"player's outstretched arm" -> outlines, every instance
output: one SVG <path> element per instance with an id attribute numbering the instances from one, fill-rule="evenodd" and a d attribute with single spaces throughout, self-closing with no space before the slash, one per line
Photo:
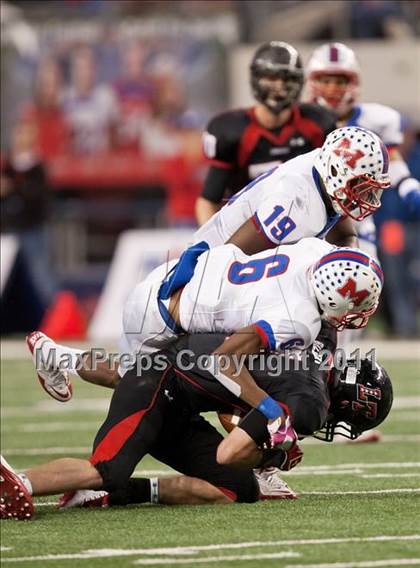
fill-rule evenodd
<path id="1" fill-rule="evenodd" d="M 213 361 L 214 365 L 211 372 L 229 391 L 249 404 L 262 412 L 270 421 L 282 416 L 283 412 L 280 406 L 262 389 L 258 386 L 249 372 L 245 365 L 247 355 L 258 353 L 263 346 L 262 340 L 255 327 L 251 325 L 241 329 L 225 340 L 213 353 Z"/>
<path id="2" fill-rule="evenodd" d="M 348 247 L 357 248 L 359 247 L 359 243 L 356 229 L 353 222 L 350 218 L 343 218 L 329 231 L 325 239 L 330 243 L 340 247 Z"/>
<path id="3" fill-rule="evenodd" d="M 198 197 L 196 202 L 195 211 L 197 223 L 200 227 L 201 226 L 206 223 L 214 214 L 218 212 L 222 205 L 222 203 L 215 203 L 209 200 L 204 197 Z"/>

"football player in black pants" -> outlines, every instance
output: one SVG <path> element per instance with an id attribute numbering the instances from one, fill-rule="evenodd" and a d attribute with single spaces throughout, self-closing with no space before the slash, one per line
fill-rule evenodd
<path id="1" fill-rule="evenodd" d="M 84 489 L 103 490 L 91 498 L 91 503 L 116 505 L 149 501 L 165 503 L 212 503 L 253 502 L 259 499 L 258 487 L 252 468 L 272 465 L 288 470 L 300 462 L 302 454 L 297 445 L 287 451 L 274 447 L 265 417 L 256 409 L 250 409 L 198 365 L 198 355 L 209 353 L 221 337 L 213 335 L 198 335 L 180 338 L 169 350 L 152 355 L 156 367 L 138 374 L 135 369 L 127 372 L 116 387 L 107 418 L 97 433 L 90 461 L 66 457 L 31 469 L 19 475 L 3 460 L 1 466 L 1 517 L 29 518 L 34 510 L 31 495 L 44 495 Z M 292 417 L 294 427 L 300 437 L 312 435 L 324 427 L 322 439 L 332 441 L 339 422 L 346 422 L 343 432 L 353 438 L 366 429 L 375 427 L 388 415 L 392 402 L 392 385 L 383 367 L 365 359 L 359 369 L 351 362 L 343 371 L 329 370 L 325 357 L 335 349 L 335 332 L 325 326 L 313 347 L 299 360 L 291 360 L 292 370 L 271 373 L 267 355 L 262 355 L 259 366 L 252 371 L 255 380 L 276 400 L 287 407 Z M 136 465 L 147 453 L 180 472 L 181 476 L 158 479 L 129 479 Z M 245 416 L 238 425 L 225 439 L 198 413 L 211 410 L 231 414 L 235 409 Z M 83 498 L 79 503 L 89 503 L 89 498 Z M 247 465 L 243 470 L 233 464 Z"/>
<path id="2" fill-rule="evenodd" d="M 204 184 L 201 196 L 197 199 L 196 212 L 198 224 L 202 225 L 221 208 L 225 201 L 261 174 L 277 165 L 321 146 L 329 133 L 336 128 L 334 114 L 319 105 L 298 102 L 304 81 L 304 73 L 300 55 L 294 47 L 284 42 L 272 41 L 260 46 L 255 53 L 250 66 L 251 87 L 257 103 L 252 107 L 224 112 L 214 117 L 209 123 L 203 137 L 203 149 L 210 165 Z"/>

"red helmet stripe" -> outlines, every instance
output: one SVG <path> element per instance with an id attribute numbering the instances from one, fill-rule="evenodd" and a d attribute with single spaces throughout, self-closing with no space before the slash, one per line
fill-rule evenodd
<path id="1" fill-rule="evenodd" d="M 330 62 L 335 63 L 337 63 L 339 54 L 337 47 L 333 44 L 331 45 L 330 46 Z"/>
<path id="2" fill-rule="evenodd" d="M 363 254 L 356 251 L 335 251 L 324 256 L 319 262 L 319 266 L 323 266 L 323 265 L 336 260 L 346 261 L 348 260 L 360 262 L 362 264 L 367 266 L 369 263 L 369 257 Z"/>
<path id="3" fill-rule="evenodd" d="M 337 251 L 328 254 L 323 257 L 315 266 L 315 270 L 331 262 L 336 261 L 347 261 L 358 262 L 366 266 L 370 265 L 373 271 L 377 276 L 382 284 L 384 279 L 382 270 L 378 264 L 367 256 L 361 253 L 354 251 Z"/>

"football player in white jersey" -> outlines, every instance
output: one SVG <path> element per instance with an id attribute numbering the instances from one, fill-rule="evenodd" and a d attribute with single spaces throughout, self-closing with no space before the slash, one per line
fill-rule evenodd
<path id="1" fill-rule="evenodd" d="M 342 43 L 329 43 L 321 46 L 314 51 L 307 66 L 307 77 L 308 95 L 310 100 L 328 108 L 336 113 L 338 120 L 338 126 L 357 126 L 368 129 L 378 134 L 388 148 L 390 160 L 389 170 L 391 185 L 398 190 L 400 196 L 406 205 L 416 216 L 420 216 L 420 183 L 412 177 L 408 168 L 400 153 L 399 148 L 403 140 L 402 123 L 401 115 L 395 110 L 385 105 L 374 103 L 359 103 L 360 69 L 355 52 Z M 360 246 L 372 254 L 376 252 L 368 243 L 375 243 L 375 227 L 371 218 L 362 222 L 359 228 L 359 236 L 362 241 Z"/>
<path id="2" fill-rule="evenodd" d="M 387 150 L 378 136 L 368 130 L 357 127 L 347 127 L 334 130 L 329 134 L 322 147 L 295 158 L 263 174 L 231 198 L 227 204 L 196 232 L 194 237 L 195 243 L 204 240 L 212 247 L 228 242 L 236 245 L 249 255 L 278 245 L 298 242 L 301 238 L 314 236 L 323 237 L 334 227 L 336 234 L 329 233 L 329 241 L 339 246 L 357 246 L 356 234 L 349 218 L 360 222 L 379 208 L 382 191 L 389 186 Z"/>

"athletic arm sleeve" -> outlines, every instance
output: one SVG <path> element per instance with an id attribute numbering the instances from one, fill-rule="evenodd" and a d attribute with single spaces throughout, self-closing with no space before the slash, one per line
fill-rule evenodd
<path id="1" fill-rule="evenodd" d="M 248 413 L 240 422 L 238 425 L 238 427 L 245 431 L 254 441 L 259 447 L 266 442 L 269 438 L 268 425 L 268 420 L 261 412 L 256 409 L 251 409 Z"/>
<path id="2" fill-rule="evenodd" d="M 223 169 L 232 169 L 236 167 L 239 142 L 242 130 L 241 124 L 239 122 L 235 113 L 226 113 L 215 117 L 209 122 L 206 130 L 203 134 L 202 141 L 203 152 L 210 164 Z"/>
<path id="3" fill-rule="evenodd" d="M 203 187 L 201 195 L 204 198 L 216 204 L 221 202 L 224 196 L 226 188 L 229 186 L 234 174 L 232 169 L 227 169 L 221 168 L 211 165 L 209 168 Z"/>

